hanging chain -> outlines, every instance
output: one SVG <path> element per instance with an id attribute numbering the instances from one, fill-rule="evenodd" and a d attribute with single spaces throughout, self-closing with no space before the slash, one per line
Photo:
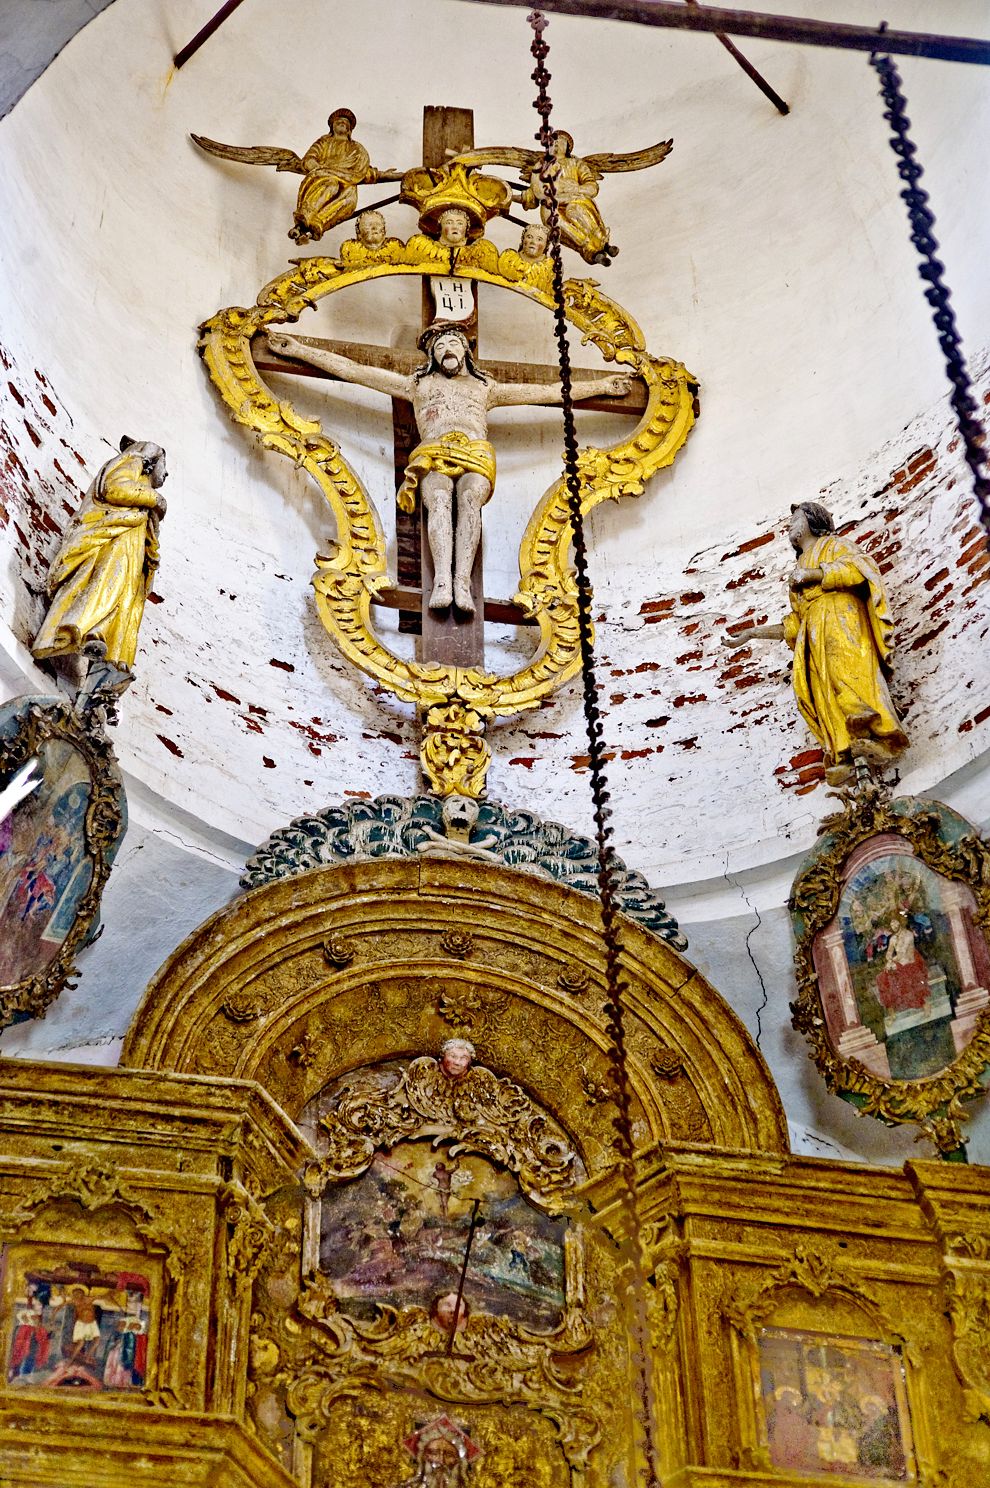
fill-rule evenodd
<path id="1" fill-rule="evenodd" d="M 636 1413 L 644 1456 L 643 1480 L 649 1488 L 659 1488 L 660 1481 L 655 1428 L 656 1419 L 647 1296 L 647 1274 L 641 1243 L 632 1122 L 632 1100 L 626 1064 L 626 1031 L 622 999 L 621 936 L 615 901 L 618 871 L 612 839 L 603 732 L 593 646 L 592 591 L 584 530 L 572 392 L 571 366 L 566 327 L 559 219 L 549 90 L 550 74 L 545 65 L 549 49 L 542 35 L 548 22 L 538 10 L 526 17 L 535 35 L 530 49 L 537 65 L 532 75 L 539 91 L 533 105 L 542 120 L 535 137 L 544 150 L 540 173 L 552 271 L 555 333 L 559 358 L 564 430 L 564 464 L 577 585 L 577 601 L 583 693 L 598 860 L 598 885 L 605 956 L 606 999 L 603 1010 L 610 1039 L 609 1057 L 617 1116 L 613 1122 L 626 1241 L 624 1247 L 628 1267 L 633 1349 L 639 1407 Z"/>
<path id="2" fill-rule="evenodd" d="M 946 364 L 946 370 L 953 389 L 951 396 L 984 527 L 990 538 L 990 485 L 986 465 L 986 435 L 981 422 L 951 304 L 951 295 L 943 279 L 944 266 L 935 254 L 939 245 L 934 235 L 935 218 L 928 204 L 928 194 L 918 184 L 924 171 L 915 158 L 917 149 L 907 133 L 910 125 L 899 73 L 890 56 L 872 53 L 869 60 L 879 77 L 885 106 L 884 117 L 891 127 L 891 147 L 898 158 L 898 172 L 906 187 L 899 193 L 907 206 L 913 243 L 920 257 L 919 274 L 928 283 L 924 293 L 933 311 L 933 317 Z"/>

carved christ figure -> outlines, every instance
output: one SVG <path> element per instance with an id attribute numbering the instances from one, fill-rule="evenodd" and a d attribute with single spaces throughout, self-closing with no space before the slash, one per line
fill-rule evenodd
<path id="1" fill-rule="evenodd" d="M 311 363 L 339 378 L 412 403 L 420 442 L 411 455 L 397 499 L 403 510 L 413 511 L 418 489 L 428 516 L 428 538 L 436 576 L 428 607 L 439 611 L 453 605 L 467 616 L 473 613 L 471 575 L 481 533 L 481 509 L 492 496 L 496 473 L 495 451 L 488 439 L 488 413 L 496 406 L 553 405 L 561 403 L 560 386 L 531 383 L 500 383 L 475 364 L 467 332 L 460 326 L 436 322 L 422 334 L 419 344 L 427 359 L 411 376 L 365 365 L 282 332 L 267 331 L 268 344 L 278 354 Z M 572 385 L 575 400 L 604 395 L 622 397 L 628 392 L 631 378 L 617 374 L 605 381 L 575 380 Z"/>

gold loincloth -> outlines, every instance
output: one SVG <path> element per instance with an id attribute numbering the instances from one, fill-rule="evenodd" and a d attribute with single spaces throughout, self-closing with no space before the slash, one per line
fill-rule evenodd
<path id="1" fill-rule="evenodd" d="M 432 470 L 455 480 L 468 472 L 483 475 L 494 487 L 496 473 L 495 449 L 487 440 L 473 439 L 458 430 L 434 440 L 422 442 L 413 450 L 406 468 L 403 481 L 397 493 L 397 503 L 403 511 L 412 512 L 415 508 L 416 492 L 423 476 Z"/>

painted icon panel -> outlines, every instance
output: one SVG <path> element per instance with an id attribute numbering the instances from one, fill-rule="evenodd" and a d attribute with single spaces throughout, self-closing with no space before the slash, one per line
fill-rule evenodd
<path id="1" fill-rule="evenodd" d="M 139 1392 L 147 1383 L 154 1280 L 146 1255 L 73 1251 L 66 1248 L 25 1246 L 7 1254 L 3 1309 L 5 1377 L 9 1387 L 101 1392 Z"/>
<path id="2" fill-rule="evenodd" d="M 77 908 L 92 879 L 92 863 L 88 853 L 85 823 L 91 796 L 90 773 L 85 759 L 69 742 L 53 738 L 39 748 L 42 783 L 0 827 L 0 984 L 8 984 L 44 971 L 72 928 Z"/>
<path id="3" fill-rule="evenodd" d="M 773 1468 L 783 1471 L 810 1473 L 890 1484 L 916 1481 L 902 1361 L 897 1349 L 883 1343 L 779 1329 L 763 1329 L 759 1336 L 759 1392 L 762 1403 L 764 1434 Z"/>
<path id="4" fill-rule="evenodd" d="M 514 1176 L 480 1157 L 461 1153 L 455 1157 L 425 1141 L 409 1141 L 375 1155 L 366 1171 L 356 1180 L 327 1188 L 322 1200 L 320 1234 L 320 1268 L 333 1280 L 342 1310 L 356 1317 L 372 1317 L 379 1302 L 399 1307 L 418 1305 L 436 1311 L 457 1288 L 468 1244 L 474 1198 L 481 1200 L 470 1248 L 463 1290 L 468 1310 L 503 1315 L 530 1327 L 549 1328 L 560 1324 L 564 1307 L 564 1235 L 567 1222 L 544 1214 L 524 1197 Z"/>
<path id="5" fill-rule="evenodd" d="M 912 853 L 902 837 L 887 833 L 876 837 L 849 858 L 836 915 L 815 937 L 813 954 L 831 1041 L 839 1053 L 852 1053 L 877 1074 L 899 1080 L 918 1080 L 936 1075 L 951 1066 L 969 1041 L 977 1013 L 988 1003 L 990 965 L 985 938 L 976 924 L 976 899 L 968 884 L 945 878 Z"/>

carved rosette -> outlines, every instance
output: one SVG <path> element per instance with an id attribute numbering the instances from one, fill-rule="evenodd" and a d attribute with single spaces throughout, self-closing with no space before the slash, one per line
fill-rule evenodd
<path id="1" fill-rule="evenodd" d="M 319 559 L 313 582 L 319 615 L 341 653 L 387 691 L 417 706 L 427 718 L 421 763 L 434 791 L 482 796 L 490 754 L 484 736 L 490 721 L 536 707 L 580 669 L 576 586 L 569 559 L 571 537 L 566 488 L 562 477 L 544 494 L 525 532 L 520 551 L 520 585 L 513 602 L 539 624 L 539 640 L 531 660 L 508 677 L 470 668 L 412 662 L 391 652 L 371 626 L 371 600 L 390 583 L 381 521 L 358 477 L 320 423 L 300 416 L 288 401 L 277 400 L 262 381 L 252 360 L 251 339 L 271 326 L 293 322 L 327 296 L 367 280 L 454 271 L 451 252 L 420 233 L 404 245 L 390 239 L 378 250 L 305 258 L 263 288 L 254 307 L 221 309 L 202 326 L 201 349 L 209 371 L 234 420 L 252 430 L 266 447 L 290 458 L 316 480 L 336 520 L 334 552 Z M 681 364 L 647 353 L 641 331 L 629 314 L 588 280 L 568 280 L 564 287 L 564 309 L 570 324 L 609 361 L 622 364 L 647 385 L 647 408 L 633 434 L 608 450 L 588 449 L 581 453 L 582 506 L 585 513 L 604 500 L 642 494 L 647 479 L 672 462 L 694 425 L 696 382 Z M 549 311 L 554 308 L 544 262 L 528 268 L 516 254 L 501 254 L 483 238 L 455 256 L 457 275 L 519 293 Z"/>

